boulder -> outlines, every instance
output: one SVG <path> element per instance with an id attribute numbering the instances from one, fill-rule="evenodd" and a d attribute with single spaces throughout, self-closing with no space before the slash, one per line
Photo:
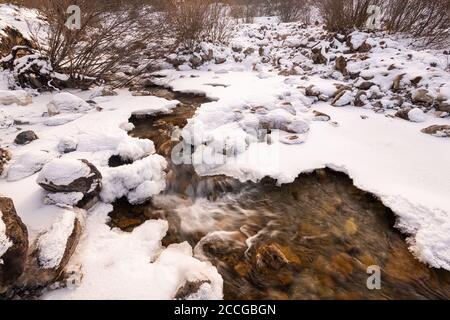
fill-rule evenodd
<path id="1" fill-rule="evenodd" d="M 423 133 L 431 135 L 438 137 L 450 137 L 450 126 L 448 125 L 433 125 L 422 130 Z"/>
<path id="2" fill-rule="evenodd" d="M 72 94 L 66 92 L 62 92 L 55 95 L 47 106 L 49 116 L 53 116 L 62 113 L 80 113 L 89 111 L 95 108 L 84 100 Z"/>
<path id="3" fill-rule="evenodd" d="M 365 81 L 363 82 L 358 85 L 358 89 L 363 90 L 369 90 L 373 85 L 374 87 L 375 83 L 369 81 Z"/>
<path id="4" fill-rule="evenodd" d="M 347 39 L 347 45 L 352 53 L 365 53 L 369 52 L 372 48 L 371 45 L 370 45 L 366 42 L 368 38 L 368 34 L 366 33 L 359 32 L 355 32 L 351 34 L 350 34 Z"/>
<path id="5" fill-rule="evenodd" d="M 12 156 L 11 152 L 10 151 L 6 149 L 0 148 L 0 175 L 2 175 L 4 170 L 5 165 L 11 160 Z"/>
<path id="6" fill-rule="evenodd" d="M 439 111 L 450 113 L 450 100 L 441 100 L 443 101 L 438 101 L 438 103 L 436 109 Z"/>
<path id="7" fill-rule="evenodd" d="M 65 154 L 70 153 L 76 151 L 78 146 L 78 142 L 75 138 L 71 137 L 63 137 L 59 142 L 57 148 L 60 153 L 64 153 Z"/>
<path id="8" fill-rule="evenodd" d="M 421 109 L 417 108 L 406 108 L 399 110 L 395 115 L 395 116 L 408 121 L 420 123 L 420 122 L 424 122 L 426 119 L 425 114 Z"/>
<path id="9" fill-rule="evenodd" d="M 10 198 L 4 197 L 0 195 L 0 294 L 6 293 L 24 271 L 27 256 L 28 246 L 28 232 L 26 227 L 16 212 L 13 202 Z"/>
<path id="10" fill-rule="evenodd" d="M 16 285 L 18 289 L 22 289 L 30 290 L 44 288 L 63 278 L 64 271 L 77 247 L 84 228 L 86 212 L 80 209 L 64 210 L 61 215 L 53 225 L 47 230 L 40 234 L 32 245 L 23 274 L 18 280 Z"/>
<path id="11" fill-rule="evenodd" d="M 312 49 L 312 53 L 311 58 L 312 59 L 314 64 L 325 64 L 327 63 L 327 59 L 322 53 L 322 48 L 320 47 L 316 47 Z"/>
<path id="12" fill-rule="evenodd" d="M 331 117 L 328 115 L 324 113 L 317 111 L 315 111 L 313 112 L 314 116 L 313 121 L 322 121 L 326 122 L 331 120 Z"/>
<path id="13" fill-rule="evenodd" d="M 20 106 L 24 106 L 28 105 L 32 103 L 32 96 L 25 91 L 23 90 L 17 90 L 13 91 L 5 90 L 0 90 L 0 105 L 9 105 L 16 104 Z"/>
<path id="14" fill-rule="evenodd" d="M 354 96 L 352 92 L 348 90 L 344 90 L 337 94 L 336 96 L 333 100 L 331 104 L 336 107 L 342 107 L 348 105 L 350 105 L 354 100 Z"/>
<path id="15" fill-rule="evenodd" d="M 95 166 L 86 160 L 64 159 L 55 159 L 44 166 L 37 179 L 37 182 L 41 187 L 50 192 L 57 193 L 82 193 L 84 197 L 82 201 L 76 206 L 85 207 L 92 205 L 92 201 L 95 201 L 100 192 L 102 184 L 102 176 Z"/>
<path id="16" fill-rule="evenodd" d="M 340 56 L 336 59 L 335 64 L 335 69 L 340 72 L 344 75 L 346 75 L 348 74 L 347 65 L 347 61 L 345 57 L 344 56 Z"/>
<path id="17" fill-rule="evenodd" d="M 430 95 L 428 90 L 424 89 L 418 89 L 412 93 L 412 99 L 413 103 L 419 104 L 423 104 L 429 106 L 433 105 L 434 101 L 434 98 Z"/>
<path id="18" fill-rule="evenodd" d="M 39 139 L 39 138 L 35 133 L 34 131 L 28 130 L 29 131 L 20 132 L 22 133 L 18 134 L 14 141 L 15 144 L 20 145 L 25 145 L 30 143 L 35 140 Z"/>

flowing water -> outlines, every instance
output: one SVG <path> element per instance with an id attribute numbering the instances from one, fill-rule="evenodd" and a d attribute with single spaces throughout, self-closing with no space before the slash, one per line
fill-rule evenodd
<path id="1" fill-rule="evenodd" d="M 129 232 L 149 219 L 166 219 L 169 223 L 169 232 L 163 240 L 163 245 L 187 241 L 195 248 L 194 253 L 198 259 L 210 261 L 224 278 L 224 299 L 450 299 L 450 273 L 442 270 L 431 269 L 416 260 L 408 250 L 406 239 L 393 227 L 395 223 L 394 214 L 373 196 L 356 188 L 348 176 L 329 170 L 320 170 L 299 176 L 293 184 L 278 186 L 270 179 L 265 179 L 259 183 L 241 183 L 233 179 L 222 176 L 210 177 L 199 177 L 190 165 L 175 166 L 170 161 L 170 154 L 175 143 L 170 139 L 174 127 L 182 128 L 193 115 L 200 104 L 207 102 L 206 97 L 176 94 L 160 88 L 153 88 L 152 94 L 181 101 L 180 105 L 169 114 L 161 114 L 139 119 L 130 119 L 137 126 L 131 135 L 153 140 L 158 153 L 166 157 L 169 163 L 167 191 L 143 205 L 133 206 L 122 200 L 117 202 L 111 215 L 111 225 Z M 369 290 L 367 286 L 368 267 L 375 265 L 381 267 L 381 290 Z"/>

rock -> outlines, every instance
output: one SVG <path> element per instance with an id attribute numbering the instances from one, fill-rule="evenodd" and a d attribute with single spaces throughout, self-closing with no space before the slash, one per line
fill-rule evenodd
<path id="1" fill-rule="evenodd" d="M 215 64 L 222 64 L 226 62 L 227 61 L 226 57 L 216 57 L 215 60 Z"/>
<path id="2" fill-rule="evenodd" d="M 417 108 L 406 108 L 399 110 L 395 115 L 395 116 L 408 121 L 415 122 L 424 122 L 425 120 L 425 115 L 423 111 L 421 109 Z"/>
<path id="3" fill-rule="evenodd" d="M 243 53 L 246 55 L 244 56 L 247 56 L 252 55 L 255 51 L 255 49 L 251 47 L 247 47 L 249 48 L 245 49 Z"/>
<path id="4" fill-rule="evenodd" d="M 16 212 L 13 202 L 10 198 L 0 196 L 0 294 L 6 293 L 24 271 L 28 248 L 28 232 L 26 227 Z"/>
<path id="5" fill-rule="evenodd" d="M 323 56 L 321 47 L 316 47 L 312 49 L 312 54 L 311 59 L 312 59 L 314 64 L 326 64 L 327 62 L 327 58 Z"/>
<path id="6" fill-rule="evenodd" d="M 269 244 L 265 244 L 258 248 L 257 252 L 255 256 L 257 269 L 261 271 L 266 270 L 264 269 L 278 270 L 289 265 L 300 265 L 301 261 L 299 258 L 289 247 L 283 246 L 277 243 L 271 243 Z"/>
<path id="7" fill-rule="evenodd" d="M 61 279 L 65 268 L 69 262 L 79 242 L 84 228 L 86 211 L 79 209 L 65 210 L 55 223 L 47 230 L 38 236 L 37 240 L 31 246 L 25 269 L 22 275 L 17 282 L 18 289 L 37 289 L 48 286 Z"/>
<path id="8" fill-rule="evenodd" d="M 314 85 L 309 85 L 305 90 L 305 95 L 307 96 L 316 97 L 320 96 L 321 93 L 320 92 Z"/>
<path id="9" fill-rule="evenodd" d="M 7 105 L 16 104 L 20 106 L 26 106 L 32 103 L 32 96 L 25 91 L 23 90 L 7 91 L 9 90 L 0 90 L 0 105 Z"/>
<path id="10" fill-rule="evenodd" d="M 347 61 L 345 57 L 344 56 L 340 56 L 336 59 L 335 64 L 335 69 L 340 72 L 344 75 L 346 75 L 348 74 L 347 67 Z"/>
<path id="11" fill-rule="evenodd" d="M 356 53 L 357 52 L 361 53 L 365 53 L 369 52 L 372 48 L 371 45 L 370 45 L 366 42 L 368 38 L 368 34 L 359 32 L 355 32 L 351 34 L 350 34 L 348 38 L 347 39 L 347 45 L 352 53 Z"/>
<path id="12" fill-rule="evenodd" d="M 306 137 L 305 136 L 297 135 L 287 135 L 285 136 L 281 136 L 279 140 L 282 143 L 289 145 L 301 144 L 305 142 L 306 141 Z"/>
<path id="13" fill-rule="evenodd" d="M 11 152 L 10 151 L 6 149 L 0 148 L 0 175 L 2 175 L 4 170 L 5 165 L 11 160 L 12 156 Z"/>
<path id="14" fill-rule="evenodd" d="M 201 57 L 197 56 L 192 56 L 189 60 L 189 61 L 193 68 L 196 68 L 202 65 L 203 61 L 203 59 Z"/>
<path id="15" fill-rule="evenodd" d="M 336 107 L 342 107 L 351 104 L 354 99 L 353 93 L 351 91 L 347 90 L 343 90 L 338 94 L 336 96 L 333 100 L 331 104 Z"/>
<path id="16" fill-rule="evenodd" d="M 419 89 L 415 91 L 414 91 L 412 95 L 412 99 L 413 103 L 419 104 L 423 104 L 429 106 L 433 105 L 434 101 L 434 99 L 430 94 L 429 96 L 429 91 L 425 89 Z"/>
<path id="17" fill-rule="evenodd" d="M 360 84 L 359 84 L 358 88 L 361 90 L 369 90 L 373 85 L 374 87 L 375 83 L 369 81 L 365 81 Z"/>
<path id="18" fill-rule="evenodd" d="M 313 112 L 314 116 L 313 121 L 322 121 L 326 122 L 331 120 L 331 117 L 328 115 L 324 113 L 317 111 L 314 110 Z"/>
<path id="19" fill-rule="evenodd" d="M 399 74 L 401 75 L 397 75 L 394 79 L 393 84 L 391 89 L 394 91 L 398 91 L 402 89 L 402 81 L 405 75 L 406 74 Z"/>
<path id="20" fill-rule="evenodd" d="M 91 201 L 95 201 L 100 192 L 102 184 L 101 182 L 102 176 L 95 166 L 86 160 L 62 159 L 56 159 L 44 166 L 37 179 L 37 182 L 41 187 L 50 192 L 59 193 L 82 193 L 84 196 L 82 202 L 76 205 L 80 207 L 86 207 Z"/>
<path id="21" fill-rule="evenodd" d="M 438 137 L 450 137 L 450 126 L 448 125 L 433 125 L 422 130 L 423 133 L 432 135 Z"/>
<path id="22" fill-rule="evenodd" d="M 62 92 L 55 95 L 47 106 L 49 116 L 53 116 L 57 115 L 61 113 L 80 113 L 89 111 L 95 108 L 84 100 L 72 94 L 66 92 Z"/>
<path id="23" fill-rule="evenodd" d="M 211 281 L 209 280 L 198 280 L 196 281 L 186 281 L 186 282 L 183 286 L 178 289 L 175 295 L 174 300 L 190 300 L 195 296 L 199 295 L 202 286 L 207 285 L 211 285 Z"/>
<path id="24" fill-rule="evenodd" d="M 20 145 L 25 145 L 30 143 L 35 140 L 39 139 L 39 137 L 33 132 L 35 131 L 28 130 L 30 131 L 25 131 L 18 134 L 14 141 L 15 144 Z"/>
<path id="25" fill-rule="evenodd" d="M 169 64 L 171 64 L 175 67 L 177 67 L 184 64 L 187 61 L 184 58 L 180 57 L 175 54 L 171 54 L 173 55 L 169 55 L 166 60 Z"/>
<path id="26" fill-rule="evenodd" d="M 368 99 L 367 94 L 365 91 L 359 91 L 355 97 L 354 104 L 354 105 L 358 107 L 362 107 L 366 105 L 368 103 Z"/>
<path id="27" fill-rule="evenodd" d="M 63 137 L 59 142 L 57 148 L 60 153 L 64 153 L 65 154 L 73 152 L 77 150 L 78 145 L 78 141 L 73 137 Z"/>
<path id="28" fill-rule="evenodd" d="M 108 87 L 104 87 L 106 88 L 103 88 L 101 92 L 101 96 L 116 96 L 119 94 L 113 89 Z"/>
<path id="29" fill-rule="evenodd" d="M 13 164 L 9 167 L 7 175 L 7 181 L 18 181 L 30 176 L 40 171 L 44 166 L 46 164 L 56 158 L 56 155 L 47 151 L 33 151 L 23 154 L 16 159 Z"/>
<path id="30" fill-rule="evenodd" d="M 436 109 L 439 111 L 450 113 L 450 100 L 446 100 L 448 101 L 438 101 Z"/>

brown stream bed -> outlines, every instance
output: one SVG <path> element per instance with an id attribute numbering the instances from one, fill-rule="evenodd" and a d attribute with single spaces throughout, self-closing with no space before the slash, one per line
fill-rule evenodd
<path id="1" fill-rule="evenodd" d="M 161 114 L 139 119 L 131 119 L 136 128 L 130 135 L 153 140 L 158 153 L 166 157 L 169 162 L 167 191 L 144 205 L 132 206 L 125 201 L 117 201 L 111 214 L 111 226 L 130 231 L 150 219 L 166 219 L 169 223 L 169 232 L 163 240 L 163 245 L 188 241 L 193 247 L 197 258 L 209 261 L 216 266 L 224 281 L 224 299 L 450 299 L 450 272 L 433 269 L 417 261 L 409 251 L 404 236 L 394 228 L 395 220 L 394 213 L 373 196 L 356 188 L 347 175 L 329 170 L 318 170 L 310 174 L 301 174 L 293 184 L 278 186 L 270 178 L 257 183 L 241 183 L 225 176 L 199 177 L 189 165 L 176 166 L 170 163 L 171 150 L 175 144 L 170 138 L 174 127 L 183 127 L 199 105 L 208 101 L 205 97 L 172 93 L 166 89 L 153 88 L 152 94 L 181 101 L 171 114 Z M 374 265 L 381 267 L 381 290 L 369 290 L 366 283 L 369 276 L 367 268 Z"/>

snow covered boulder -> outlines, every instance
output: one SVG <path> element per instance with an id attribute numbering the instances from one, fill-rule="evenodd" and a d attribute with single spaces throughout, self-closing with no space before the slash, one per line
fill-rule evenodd
<path id="1" fill-rule="evenodd" d="M 107 203 L 111 203 L 125 196 L 131 204 L 140 204 L 146 202 L 153 196 L 163 191 L 166 185 L 165 180 L 165 171 L 167 164 L 166 160 L 162 157 L 158 155 L 152 155 L 131 164 L 109 169 L 104 172 L 103 187 L 100 195 L 102 200 Z"/>
<path id="2" fill-rule="evenodd" d="M 20 132 L 22 133 L 18 134 L 14 141 L 15 144 L 20 145 L 25 145 L 30 143 L 35 140 L 39 139 L 39 138 L 34 131 L 28 130 L 29 131 Z"/>
<path id="3" fill-rule="evenodd" d="M 260 118 L 260 128 L 267 130 L 279 130 L 295 134 L 302 134 L 308 132 L 310 129 L 309 124 L 304 120 L 292 115 L 287 111 L 283 109 L 275 109 Z"/>
<path id="4" fill-rule="evenodd" d="M 16 104 L 20 106 L 26 106 L 32 103 L 32 96 L 25 91 L 23 90 L 7 91 L 9 90 L 0 90 L 0 104 L 3 105 L 9 105 Z"/>
<path id="5" fill-rule="evenodd" d="M 420 122 L 424 122 L 426 119 L 425 113 L 422 110 L 418 108 L 404 108 L 406 109 L 399 110 L 395 115 L 395 116 L 408 121 L 420 123 Z"/>
<path id="6" fill-rule="evenodd" d="M 53 116 L 62 113 L 80 113 L 90 111 L 93 107 L 82 99 L 72 94 L 66 92 L 62 92 L 55 95 L 48 105 L 48 115 Z"/>
<path id="7" fill-rule="evenodd" d="M 336 107 L 341 107 L 349 105 L 354 101 L 354 95 L 352 91 L 347 90 L 343 90 L 338 94 L 336 96 L 333 100 L 331 104 Z"/>
<path id="8" fill-rule="evenodd" d="M 21 220 L 16 211 L 12 199 L 0 196 L 0 294 L 5 293 L 14 283 L 24 271 L 28 248 L 28 232 L 26 227 Z"/>
<path id="9" fill-rule="evenodd" d="M 2 175 L 4 170 L 5 165 L 11 160 L 12 156 L 11 152 L 10 151 L 6 149 L 0 148 L 0 175 Z"/>
<path id="10" fill-rule="evenodd" d="M 367 42 L 369 35 L 366 33 L 356 31 L 354 32 L 348 36 L 347 41 L 347 45 L 352 53 L 358 52 L 360 53 L 364 53 L 368 52 L 372 49 L 371 45 L 367 43 Z"/>
<path id="11" fill-rule="evenodd" d="M 73 137 L 63 137 L 59 142 L 57 148 L 60 153 L 64 153 L 64 154 L 73 152 L 77 150 L 78 145 L 78 141 Z"/>
<path id="12" fill-rule="evenodd" d="M 77 247 L 84 228 L 86 212 L 80 209 L 64 210 L 52 226 L 47 230 L 40 234 L 31 247 L 30 254 L 27 261 L 25 270 L 18 284 L 24 288 L 36 288 L 48 286 L 59 280 Z"/>
<path id="13" fill-rule="evenodd" d="M 55 158 L 55 154 L 45 151 L 33 151 L 22 155 L 9 167 L 7 177 L 7 181 L 17 181 L 23 179 L 32 175 L 41 170 L 44 166 L 46 164 L 51 161 Z"/>
<path id="14" fill-rule="evenodd" d="M 86 160 L 64 159 L 56 159 L 44 166 L 37 179 L 37 182 L 41 187 L 50 192 L 57 193 L 81 193 L 84 195 L 83 202 L 87 202 L 97 197 L 100 192 L 102 176 L 95 166 L 90 163 Z M 85 205 L 80 203 L 80 206 Z"/>

